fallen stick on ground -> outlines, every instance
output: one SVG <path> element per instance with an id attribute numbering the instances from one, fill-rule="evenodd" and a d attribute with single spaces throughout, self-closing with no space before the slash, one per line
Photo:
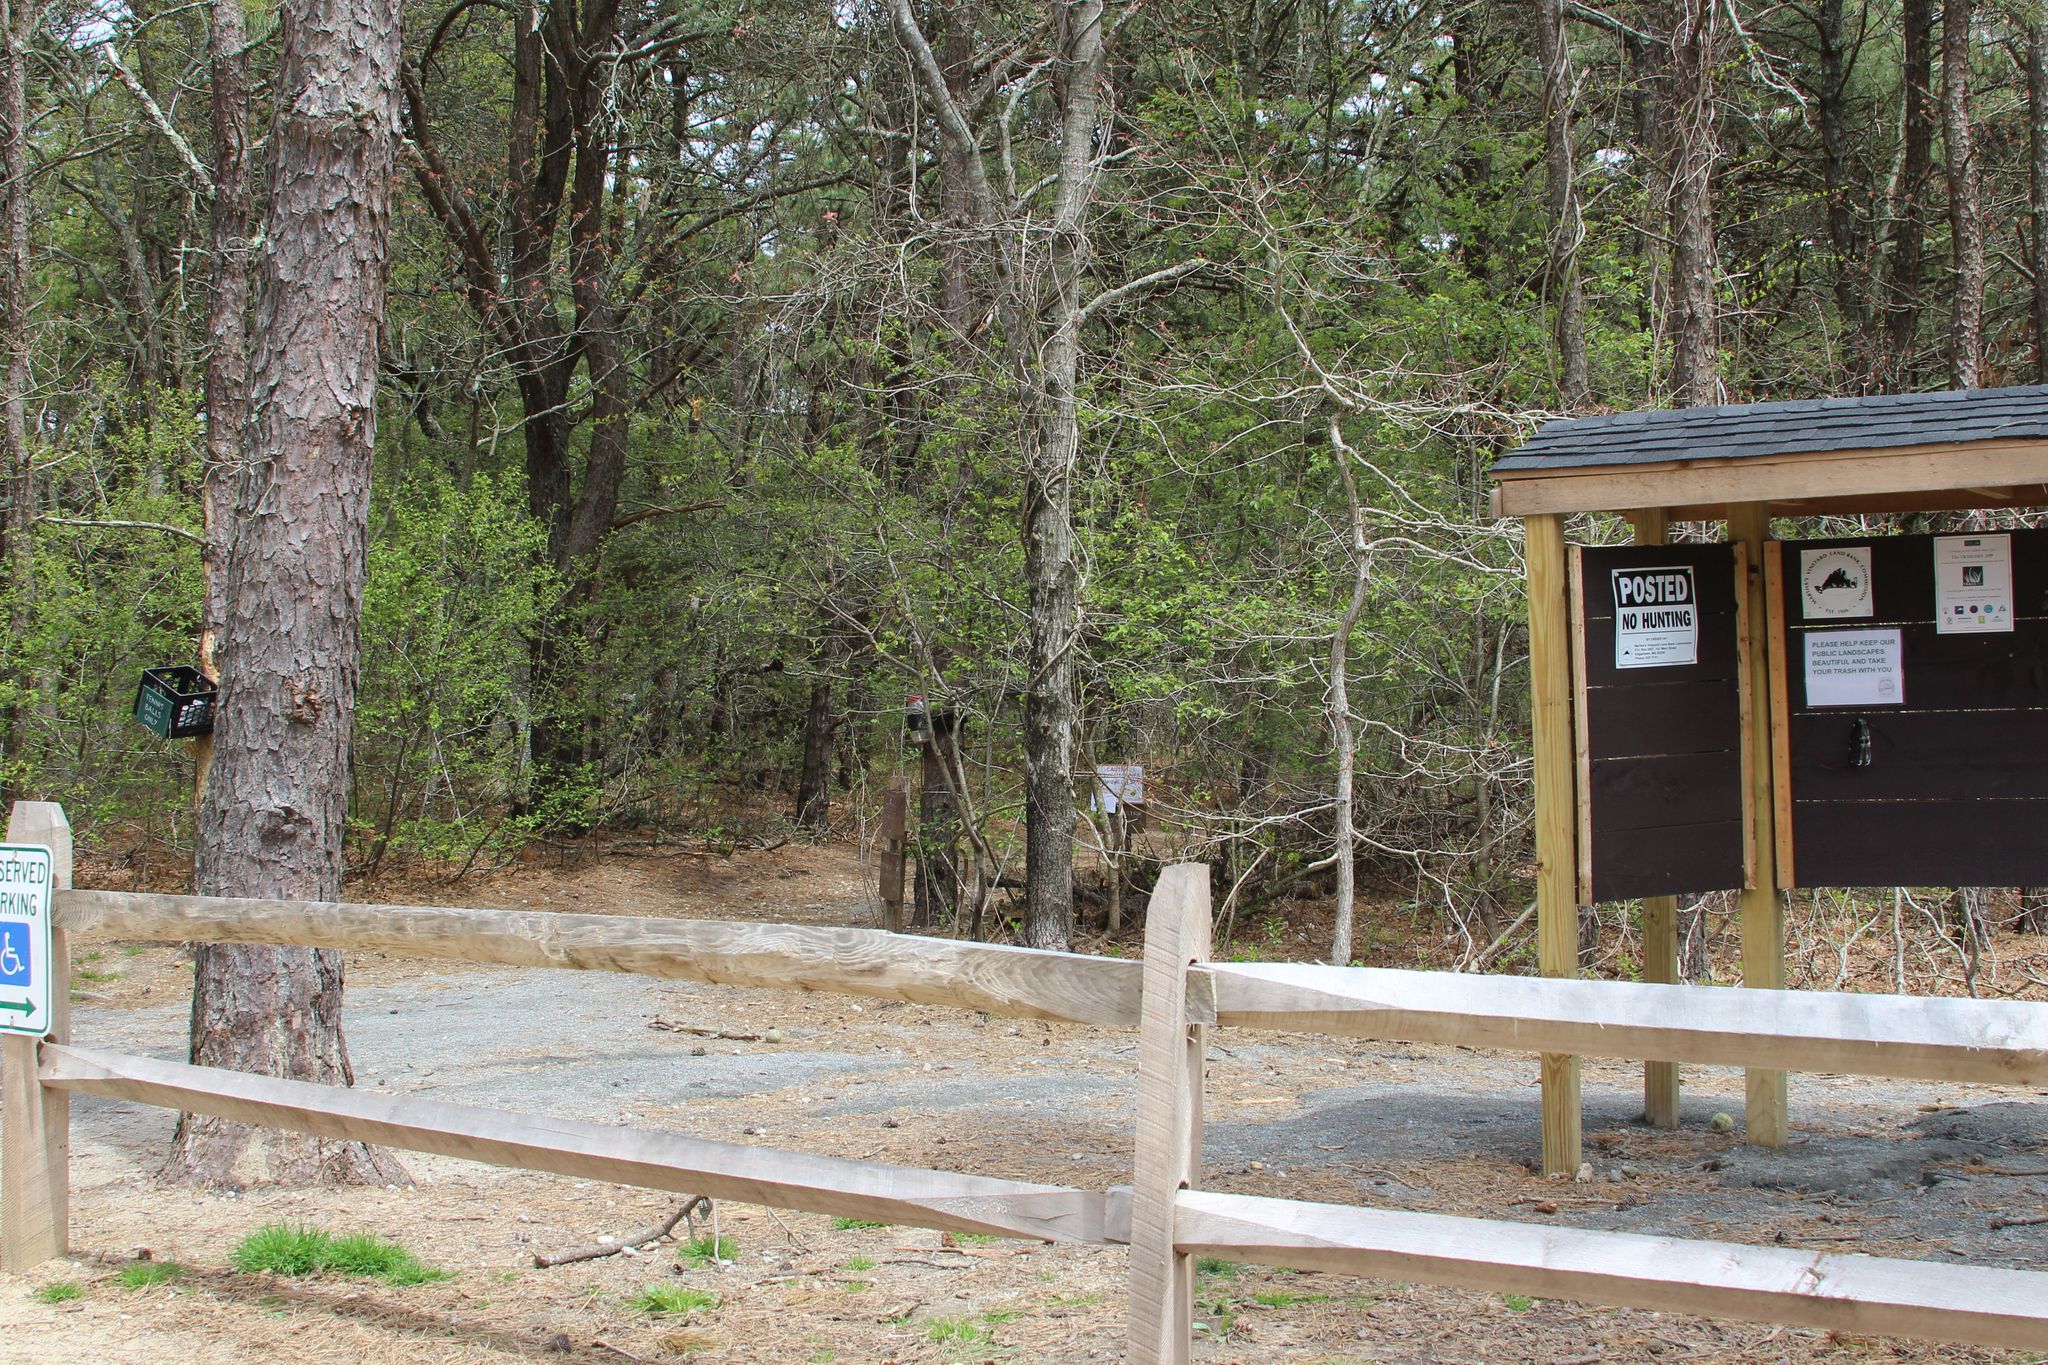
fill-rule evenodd
<path id="1" fill-rule="evenodd" d="M 698 1195 L 689 1198 L 664 1222 L 614 1240 L 604 1241 L 552 1255 L 535 1252 L 533 1259 L 536 1268 L 550 1268 L 565 1264 L 610 1256 L 660 1240 L 670 1234 L 678 1223 L 682 1222 L 700 1208 L 711 1211 L 714 1203 L 706 1196 Z"/>

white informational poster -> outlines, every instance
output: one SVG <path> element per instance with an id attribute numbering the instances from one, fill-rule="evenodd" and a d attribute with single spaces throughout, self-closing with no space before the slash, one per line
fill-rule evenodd
<path id="1" fill-rule="evenodd" d="M 1615 620 L 1615 668 L 1620 669 L 1690 665 L 1698 662 L 1699 616 L 1694 569 L 1690 566 L 1617 569 L 1611 570 Z"/>
<path id="2" fill-rule="evenodd" d="M 1096 800 L 1097 808 L 1107 814 L 1116 814 L 1122 804 L 1144 804 L 1144 766 L 1137 764 L 1108 764 L 1096 766 L 1097 785 Z"/>
<path id="3" fill-rule="evenodd" d="M 1901 630 L 1895 629 L 1809 631 L 1804 635 L 1806 700 L 1809 706 L 1898 706 L 1904 704 Z"/>
<path id="4" fill-rule="evenodd" d="M 2012 581 L 2011 537 L 2006 533 L 1969 536 L 1937 537 L 1933 540 L 1936 622 L 1939 634 L 2012 632 L 2014 628 L 2014 597 Z"/>
<path id="5" fill-rule="evenodd" d="M 1800 554 L 1800 579 L 1804 620 L 1869 619 L 1874 613 L 1870 546 L 1803 549 Z"/>

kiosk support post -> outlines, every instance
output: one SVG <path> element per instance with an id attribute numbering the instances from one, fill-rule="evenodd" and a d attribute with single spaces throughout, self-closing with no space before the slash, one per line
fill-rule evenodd
<path id="1" fill-rule="evenodd" d="M 1641 900 L 1642 951 L 1641 978 L 1646 983 L 1675 984 L 1679 982 L 1679 943 L 1676 896 L 1655 896 Z M 1677 1063 L 1649 1060 L 1644 1067 L 1644 1116 L 1652 1127 L 1675 1130 L 1680 1120 L 1680 1077 Z M 1664 545 L 1669 543 L 1669 516 L 1665 509 L 1646 509 L 1628 513 L 1635 543 L 1648 546 Z"/>
<path id="2" fill-rule="evenodd" d="M 1566 552 L 1563 516 L 1537 513 L 1524 519 L 1530 630 L 1539 965 L 1545 976 L 1570 977 L 1578 974 L 1575 826 L 1576 807 Z M 1541 1063 L 1543 1127 L 1543 1169 L 1546 1174 L 1575 1174 L 1581 1160 L 1581 1091 L 1579 1058 L 1562 1054 L 1544 1054 Z"/>
<path id="3" fill-rule="evenodd" d="M 1749 705 L 1743 709 L 1749 732 L 1744 738 L 1749 750 L 1747 803 L 1753 854 L 1753 878 L 1740 896 L 1742 981 L 1745 987 L 1783 989 L 1785 978 L 1784 948 L 1785 940 L 1784 905 L 1776 868 L 1775 805 L 1773 775 L 1774 744 L 1770 698 L 1770 649 L 1764 547 L 1769 531 L 1768 506 L 1750 502 L 1728 508 L 1728 538 L 1747 546 L 1747 634 Z M 1751 1069 L 1746 1072 L 1746 1138 L 1753 1145 L 1782 1148 L 1787 1140 L 1787 1083 L 1784 1071 Z"/>

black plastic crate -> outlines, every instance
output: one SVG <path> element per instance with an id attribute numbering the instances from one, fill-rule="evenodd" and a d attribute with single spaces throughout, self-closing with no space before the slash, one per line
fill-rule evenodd
<path id="1" fill-rule="evenodd" d="M 134 718 L 162 739 L 188 738 L 210 734 L 214 727 L 216 688 L 198 669 L 186 666 L 166 666 L 145 670 L 138 686 L 134 708 Z"/>

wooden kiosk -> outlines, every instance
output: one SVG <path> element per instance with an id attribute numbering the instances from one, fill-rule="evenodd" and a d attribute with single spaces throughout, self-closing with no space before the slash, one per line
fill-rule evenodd
<path id="1" fill-rule="evenodd" d="M 1783 987 L 1785 888 L 1850 885 L 2021 885 L 2048 879 L 2048 531 L 1773 541 L 1773 518 L 2048 506 L 2048 386 L 1653 411 L 1554 421 L 1493 467 L 1495 512 L 1524 519 L 1528 568 L 1540 970 L 1551 977 L 1577 975 L 1577 907 L 1601 901 L 1642 900 L 1645 981 L 1677 981 L 1677 895 L 1740 891 L 1742 985 Z M 1579 1058 L 1545 1054 L 1542 1065 L 1544 1171 L 1571 1174 L 1581 1162 Z M 1746 1138 L 1781 1147 L 1787 1132 L 1785 1072 L 1747 1072 Z M 1596 549 L 1567 546 L 1566 517 L 1593 511 L 1626 516 L 1636 544 Z M 1677 1126 L 1680 1084 L 1674 1063 L 1646 1063 L 1645 1114 L 1652 1124 Z M 1667 546 L 1667 526 L 1676 521 L 1722 521 L 1722 544 Z"/>

